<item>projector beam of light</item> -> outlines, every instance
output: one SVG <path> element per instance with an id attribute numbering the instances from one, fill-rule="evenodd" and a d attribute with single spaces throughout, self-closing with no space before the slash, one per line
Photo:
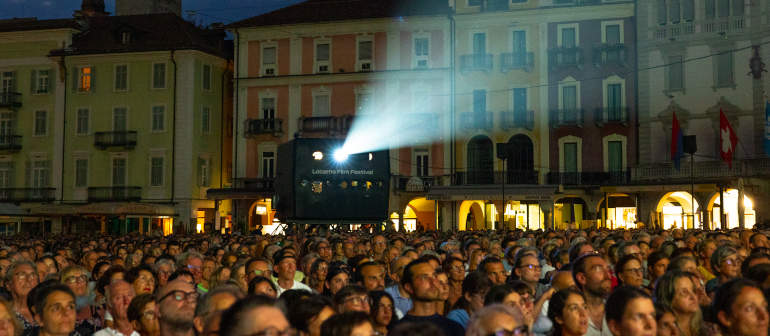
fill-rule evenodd
<path id="1" fill-rule="evenodd" d="M 341 148 L 342 149 L 338 149 L 333 153 L 333 157 L 336 162 L 340 163 L 344 162 L 348 159 L 349 155 L 345 150 Z"/>
<path id="2" fill-rule="evenodd" d="M 342 148 L 346 154 L 354 154 L 395 148 L 410 147 L 428 145 L 442 138 L 443 123 L 447 122 L 440 112 L 445 109 L 444 104 L 434 103 L 428 94 L 419 96 L 416 102 L 413 96 L 411 102 L 407 99 L 399 99 L 391 100 L 384 104 L 371 103 L 364 106 L 362 111 L 358 113 L 349 131 Z"/>

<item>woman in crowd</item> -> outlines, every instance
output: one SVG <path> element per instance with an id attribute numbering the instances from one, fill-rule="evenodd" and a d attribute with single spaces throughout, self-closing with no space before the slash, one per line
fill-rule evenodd
<path id="1" fill-rule="evenodd" d="M 234 265 L 230 267 L 230 277 L 229 282 L 236 284 L 243 292 L 248 292 L 248 280 L 246 272 L 245 261 L 237 261 Z"/>
<path id="2" fill-rule="evenodd" d="M 75 295 L 76 299 L 76 307 L 77 311 L 76 320 L 76 331 L 82 335 L 90 335 L 100 329 L 99 321 L 99 317 L 91 301 L 88 288 L 88 274 L 84 267 L 75 265 L 65 268 L 60 274 L 60 281 L 71 289 Z"/>
<path id="3" fill-rule="evenodd" d="M 324 288 L 324 284 L 328 271 L 329 267 L 329 263 L 325 260 L 321 258 L 317 258 L 311 265 L 309 271 L 309 276 L 305 279 L 307 279 L 307 285 L 317 293 L 323 293 Z"/>
<path id="4" fill-rule="evenodd" d="M 573 289 L 564 289 L 553 294 L 549 302 L 547 315 L 553 323 L 553 336 L 583 336 L 587 331 L 589 322 L 587 308 L 584 296 L 581 292 Z"/>
<path id="5" fill-rule="evenodd" d="M 154 272 L 152 268 L 146 265 L 140 265 L 129 270 L 125 275 L 125 280 L 131 284 L 136 295 L 145 294 L 152 294 L 155 292 L 157 280 Z"/>
<path id="6" fill-rule="evenodd" d="M 439 297 L 436 303 L 437 305 L 437 312 L 441 315 L 446 315 L 448 312 L 451 305 L 449 304 L 450 288 L 449 280 L 448 276 L 446 272 L 439 268 L 436 273 L 437 285 L 439 292 Z"/>
<path id="7" fill-rule="evenodd" d="M 619 285 L 625 285 L 643 289 L 644 271 L 642 263 L 635 255 L 626 255 L 619 260 L 615 265 L 615 271 L 617 275 Z"/>
<path id="8" fill-rule="evenodd" d="M 321 328 L 321 336 L 370 336 L 375 335 L 375 331 L 368 314 L 357 311 L 353 311 L 332 316 L 322 323 Z"/>
<path id="9" fill-rule="evenodd" d="M 345 267 L 332 267 L 328 272 L 326 277 L 324 294 L 329 297 L 334 297 L 339 290 L 344 287 L 348 285 L 350 276 L 349 273 Z"/>
<path id="10" fill-rule="evenodd" d="M 28 330 L 37 325 L 34 318 L 28 306 L 28 295 L 33 288 L 38 285 L 38 275 L 34 264 L 27 261 L 21 260 L 10 265 L 7 271 L 5 282 L 7 287 L 11 294 L 12 300 L 12 306 L 17 318 L 21 321 L 24 330 Z"/>
<path id="11" fill-rule="evenodd" d="M 656 313 L 652 299 L 640 288 L 633 286 L 622 286 L 615 289 L 610 295 L 605 305 L 605 317 L 609 328 L 613 335 L 618 336 L 656 336 L 657 330 Z"/>
<path id="12" fill-rule="evenodd" d="M 475 313 L 468 324 L 466 336 L 506 335 L 529 335 L 529 328 L 519 311 L 515 308 L 501 304 L 495 304 L 481 308 Z"/>
<path id="13" fill-rule="evenodd" d="M 679 329 L 676 322 L 676 318 L 673 312 L 669 307 L 659 304 L 655 304 L 656 316 L 657 332 L 657 336 L 677 336 L 680 334 Z"/>
<path id="14" fill-rule="evenodd" d="M 737 249 L 731 245 L 720 245 L 713 253 L 710 260 L 714 272 L 715 278 L 710 280 L 706 283 L 706 293 L 712 293 L 716 290 L 718 286 L 730 280 L 740 276 L 741 260 Z"/>
<path id="15" fill-rule="evenodd" d="M 70 335 L 75 329 L 76 314 L 75 305 L 75 296 L 69 287 L 55 282 L 54 284 L 42 285 L 36 289 L 31 302 L 35 312 L 35 319 L 39 326 L 33 335 L 46 336 L 63 336 Z"/>
<path id="16" fill-rule="evenodd" d="M 654 292 L 655 302 L 672 309 L 682 336 L 699 336 L 704 334 L 704 327 L 701 309 L 698 303 L 698 298 L 696 290 L 691 277 L 691 273 L 680 271 L 671 271 L 665 273 L 662 277 L 658 279 Z"/>
<path id="17" fill-rule="evenodd" d="M 265 277 L 261 276 L 257 276 L 249 281 L 248 288 L 248 293 L 251 295 L 264 295 L 275 299 L 277 296 L 277 289 L 275 283 L 271 280 Z"/>
<path id="18" fill-rule="evenodd" d="M 463 294 L 458 300 L 446 317 L 458 323 L 465 328 L 470 318 L 474 312 L 480 309 L 484 306 L 484 298 L 491 287 L 491 283 L 487 276 L 479 272 L 471 272 L 466 277 L 463 282 L 462 290 Z"/>
<path id="19" fill-rule="evenodd" d="M 19 320 L 15 315 L 11 306 L 10 302 L 0 298 L 0 336 L 17 336 L 21 334 L 23 328 Z"/>
<path id="20" fill-rule="evenodd" d="M 721 285 L 716 292 L 712 305 L 713 318 L 720 328 L 724 335 L 737 336 L 763 336 L 768 334 L 768 318 L 767 301 L 760 288 L 756 283 L 750 280 L 738 278 L 727 282 Z"/>
<path id="21" fill-rule="evenodd" d="M 230 279 L 230 268 L 222 266 L 216 269 L 212 274 L 209 281 L 209 290 L 212 290 L 225 283 Z"/>
<path id="22" fill-rule="evenodd" d="M 159 324 L 155 310 L 156 306 L 153 295 L 149 294 L 141 294 L 133 298 L 127 310 L 127 315 L 132 324 L 134 329 L 142 336 L 160 336 L 160 329 Z"/>
<path id="23" fill-rule="evenodd" d="M 329 318 L 335 314 L 330 298 L 319 295 L 314 295 L 309 297 L 300 299 L 299 302 L 294 303 L 292 309 L 289 309 L 287 318 L 294 329 L 298 332 L 300 336 L 321 336 L 321 325 Z"/>
<path id="24" fill-rule="evenodd" d="M 372 291 L 368 293 L 372 303 L 370 316 L 375 330 L 383 335 L 387 335 L 388 330 L 397 319 L 393 299 L 386 291 Z"/>

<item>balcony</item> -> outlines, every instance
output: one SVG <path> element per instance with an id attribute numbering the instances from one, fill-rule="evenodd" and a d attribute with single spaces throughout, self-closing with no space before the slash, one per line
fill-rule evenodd
<path id="1" fill-rule="evenodd" d="M 232 182 L 232 186 L 228 188 L 207 189 L 207 199 L 242 199 L 269 198 L 274 196 L 275 192 L 275 178 L 234 178 Z"/>
<path id="2" fill-rule="evenodd" d="M 88 187 L 88 202 L 133 202 L 141 200 L 141 187 L 121 186 L 116 186 L 112 187 Z"/>
<path id="3" fill-rule="evenodd" d="M 480 53 L 478 54 L 469 54 L 460 56 L 460 63 L 461 71 L 491 71 L 493 67 L 493 54 Z"/>
<path id="4" fill-rule="evenodd" d="M 465 112 L 460 114 L 460 128 L 468 130 L 491 130 L 493 127 L 493 114 L 489 110 L 484 112 Z"/>
<path id="5" fill-rule="evenodd" d="M 568 67 L 573 66 L 578 67 L 583 64 L 583 52 L 582 48 L 576 47 L 569 48 L 555 48 L 550 51 L 550 63 L 551 67 Z"/>
<path id="6" fill-rule="evenodd" d="M 538 180 L 539 172 L 534 170 L 524 170 L 518 171 L 514 170 L 502 171 L 490 171 L 460 172 L 455 173 L 454 180 L 454 185 L 489 185 L 494 184 L 501 185 L 505 180 L 505 184 L 538 184 Z"/>
<path id="7" fill-rule="evenodd" d="M 435 182 L 435 177 L 431 176 L 393 176 L 393 181 L 394 189 L 399 192 L 428 192 Z"/>
<path id="8" fill-rule="evenodd" d="M 56 188 L 0 188 L 0 202 L 12 202 L 16 203 L 21 202 L 50 202 L 55 200 Z"/>
<path id="9" fill-rule="evenodd" d="M 517 52 L 515 53 L 505 53 L 501 54 L 501 71 L 505 72 L 513 70 L 518 70 L 531 71 L 534 66 L 534 52 Z"/>
<path id="10" fill-rule="evenodd" d="M 720 18 L 712 20 L 706 21 L 702 24 L 702 31 L 708 33 L 716 33 L 720 34 L 729 33 L 738 33 L 743 32 L 746 26 L 744 16 L 734 16 L 727 18 Z"/>
<path id="11" fill-rule="evenodd" d="M 354 118 L 353 116 L 326 116 L 322 117 L 300 117 L 298 125 L 300 135 L 307 133 L 323 133 L 327 135 L 335 135 L 346 134 L 352 125 Z"/>
<path id="12" fill-rule="evenodd" d="M 21 93 L 15 92 L 6 91 L 2 91 L 0 94 L 0 108 L 7 108 L 16 109 L 22 106 L 21 99 Z"/>
<path id="13" fill-rule="evenodd" d="M 547 184 L 573 185 L 581 185 L 585 186 L 602 185 L 627 185 L 630 181 L 630 171 L 618 171 L 614 172 L 551 172 L 547 174 Z"/>
<path id="14" fill-rule="evenodd" d="M 584 109 L 563 109 L 561 110 L 553 110 L 551 113 L 551 127 L 566 127 L 571 126 L 582 127 L 584 119 Z"/>
<path id="15" fill-rule="evenodd" d="M 94 145 L 103 150 L 109 147 L 123 147 L 127 149 L 133 149 L 137 143 L 137 131 L 112 131 L 110 132 L 96 132 L 95 135 Z"/>
<path id="16" fill-rule="evenodd" d="M 0 135 L 0 151 L 11 151 L 13 152 L 21 150 L 22 146 L 22 136 L 18 135 Z"/>
<path id="17" fill-rule="evenodd" d="M 606 124 L 621 124 L 625 126 L 627 125 L 629 116 L 629 107 L 611 107 L 609 108 L 599 108 L 595 109 L 594 116 L 594 122 L 600 127 Z"/>
<path id="18" fill-rule="evenodd" d="M 275 136 L 280 136 L 282 133 L 282 119 L 247 119 L 245 124 L 245 128 L 244 135 L 247 137 L 253 137 L 262 134 L 271 134 Z"/>
<path id="19" fill-rule="evenodd" d="M 590 5 L 597 4 L 601 3 L 601 0 L 554 0 L 553 3 L 557 6 L 577 6 Z"/>
<path id="20" fill-rule="evenodd" d="M 535 121 L 534 112 L 533 110 L 521 110 L 517 111 L 500 111 L 500 121 L 501 119 L 500 127 L 503 129 L 508 130 L 517 128 L 521 128 L 529 130 L 533 130 Z"/>
<path id="21" fill-rule="evenodd" d="M 722 161 L 696 161 L 693 166 L 692 176 L 697 182 L 714 181 L 718 181 L 727 178 L 752 177 L 766 177 L 770 176 L 770 158 L 755 158 L 757 159 L 733 160 L 731 169 Z M 648 183 L 665 182 L 669 182 L 690 183 L 690 169 L 689 156 L 687 154 L 681 161 L 681 166 L 678 170 L 674 167 L 672 162 L 646 165 L 631 169 L 631 179 L 636 182 Z"/>
<path id="22" fill-rule="evenodd" d="M 619 65 L 625 65 L 627 61 L 627 57 L 626 46 L 621 43 L 619 44 L 603 44 L 594 48 L 593 53 L 593 61 L 595 65 L 612 65 L 610 64 Z"/>

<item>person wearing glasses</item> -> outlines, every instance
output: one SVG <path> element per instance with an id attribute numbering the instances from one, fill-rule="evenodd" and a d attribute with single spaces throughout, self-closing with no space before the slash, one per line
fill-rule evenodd
<path id="1" fill-rule="evenodd" d="M 199 295 L 192 283 L 179 279 L 171 280 L 166 286 L 160 288 L 156 296 L 157 297 L 156 304 L 161 335 L 168 336 L 190 336 L 194 335 L 194 322 L 193 322 L 197 299 Z"/>
<path id="2" fill-rule="evenodd" d="M 71 289 L 75 295 L 76 299 L 77 318 L 76 325 L 76 331 L 82 335 L 89 335 L 97 331 L 97 324 L 99 317 L 94 306 L 89 294 L 88 281 L 89 276 L 87 271 L 82 266 L 75 265 L 66 267 L 60 274 L 60 281 Z"/>
<path id="3" fill-rule="evenodd" d="M 38 275 L 34 264 L 28 261 L 21 260 L 15 262 L 9 266 L 5 279 L 6 285 L 11 293 L 13 309 L 23 325 L 24 330 L 29 330 L 36 326 L 35 320 L 28 306 L 28 301 L 27 297 L 30 292 L 38 283 Z"/>
<path id="4" fill-rule="evenodd" d="M 657 330 L 656 311 L 652 299 L 643 290 L 638 287 L 626 286 L 620 286 L 613 291 L 606 303 L 606 318 L 609 328 L 614 336 L 657 336 Z"/>
<path id="5" fill-rule="evenodd" d="M 536 297 L 541 296 L 543 292 L 547 290 L 547 287 L 539 282 L 540 280 L 542 268 L 540 261 L 536 255 L 529 253 L 517 253 L 517 255 L 513 270 L 511 274 L 511 278 L 522 281 L 531 287 Z"/>
<path id="6" fill-rule="evenodd" d="M 720 285 L 740 276 L 741 265 L 742 261 L 739 257 L 737 249 L 731 245 L 720 245 L 711 256 L 710 259 L 713 272 L 716 277 L 706 282 L 706 289 L 707 293 L 713 293 Z"/>
<path id="7" fill-rule="evenodd" d="M 105 328 L 95 333 L 94 336 L 140 336 L 134 329 L 133 325 L 129 319 L 127 314 L 128 308 L 135 295 L 134 290 L 130 283 L 122 280 L 118 280 L 109 284 L 105 289 L 105 294 L 107 305 L 107 310 L 113 318 L 113 326 Z"/>
<path id="8" fill-rule="evenodd" d="M 142 294 L 135 297 L 131 302 L 128 308 L 127 313 L 128 318 L 132 325 L 136 333 L 142 336 L 160 336 L 160 331 L 156 311 L 156 307 L 154 297 L 150 294 Z"/>
<path id="9" fill-rule="evenodd" d="M 257 295 L 247 297 L 237 302 L 222 313 L 220 324 L 219 335 L 224 336 L 286 336 L 293 335 L 293 330 L 290 325 L 283 312 L 275 306 L 274 300 L 264 296 Z"/>
<path id="10" fill-rule="evenodd" d="M 622 257 L 615 266 L 615 270 L 617 274 L 619 285 L 625 285 L 643 289 L 644 272 L 642 262 L 634 255 L 630 254 Z"/>
<path id="11" fill-rule="evenodd" d="M 588 336 L 600 336 L 611 335 L 610 331 L 604 318 L 605 308 L 605 300 L 611 292 L 611 271 L 609 266 L 602 256 L 597 253 L 591 253 L 580 256 L 574 261 L 572 270 L 573 278 L 578 288 L 582 290 L 585 296 L 589 319 Z"/>
<path id="12" fill-rule="evenodd" d="M 361 311 L 369 314 L 371 306 L 369 297 L 365 288 L 359 285 L 352 284 L 344 287 L 334 296 L 334 303 L 335 309 L 338 313 L 342 313 L 350 311 Z"/>
<path id="13" fill-rule="evenodd" d="M 189 271 L 193 276 L 193 280 L 196 287 L 201 293 L 206 293 L 207 289 L 200 286 L 203 279 L 202 267 L 203 265 L 203 256 L 196 252 L 191 251 L 180 254 L 177 259 L 178 263 L 177 265 L 177 269 L 185 269 Z"/>
<path id="14" fill-rule="evenodd" d="M 469 322 L 466 336 L 530 336 L 529 328 L 522 317 L 521 313 L 516 308 L 501 304 L 494 304 L 489 306 L 485 306 L 476 313 Z"/>

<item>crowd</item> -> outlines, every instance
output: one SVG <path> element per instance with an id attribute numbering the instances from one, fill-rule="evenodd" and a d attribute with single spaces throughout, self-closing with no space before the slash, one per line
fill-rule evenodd
<path id="1" fill-rule="evenodd" d="M 660 231 L 590 230 L 586 231 L 497 231 L 395 233 L 350 232 L 276 236 L 196 235 L 157 237 L 136 235 L 102 236 L 7 237 L 0 241 L 0 334 L 53 336 L 82 335 L 115 336 L 200 335 L 245 336 L 307 335 L 311 336 L 438 335 L 500 336 L 515 335 L 650 335 L 767 335 L 770 279 L 770 247 L 766 234 L 756 231 Z"/>

